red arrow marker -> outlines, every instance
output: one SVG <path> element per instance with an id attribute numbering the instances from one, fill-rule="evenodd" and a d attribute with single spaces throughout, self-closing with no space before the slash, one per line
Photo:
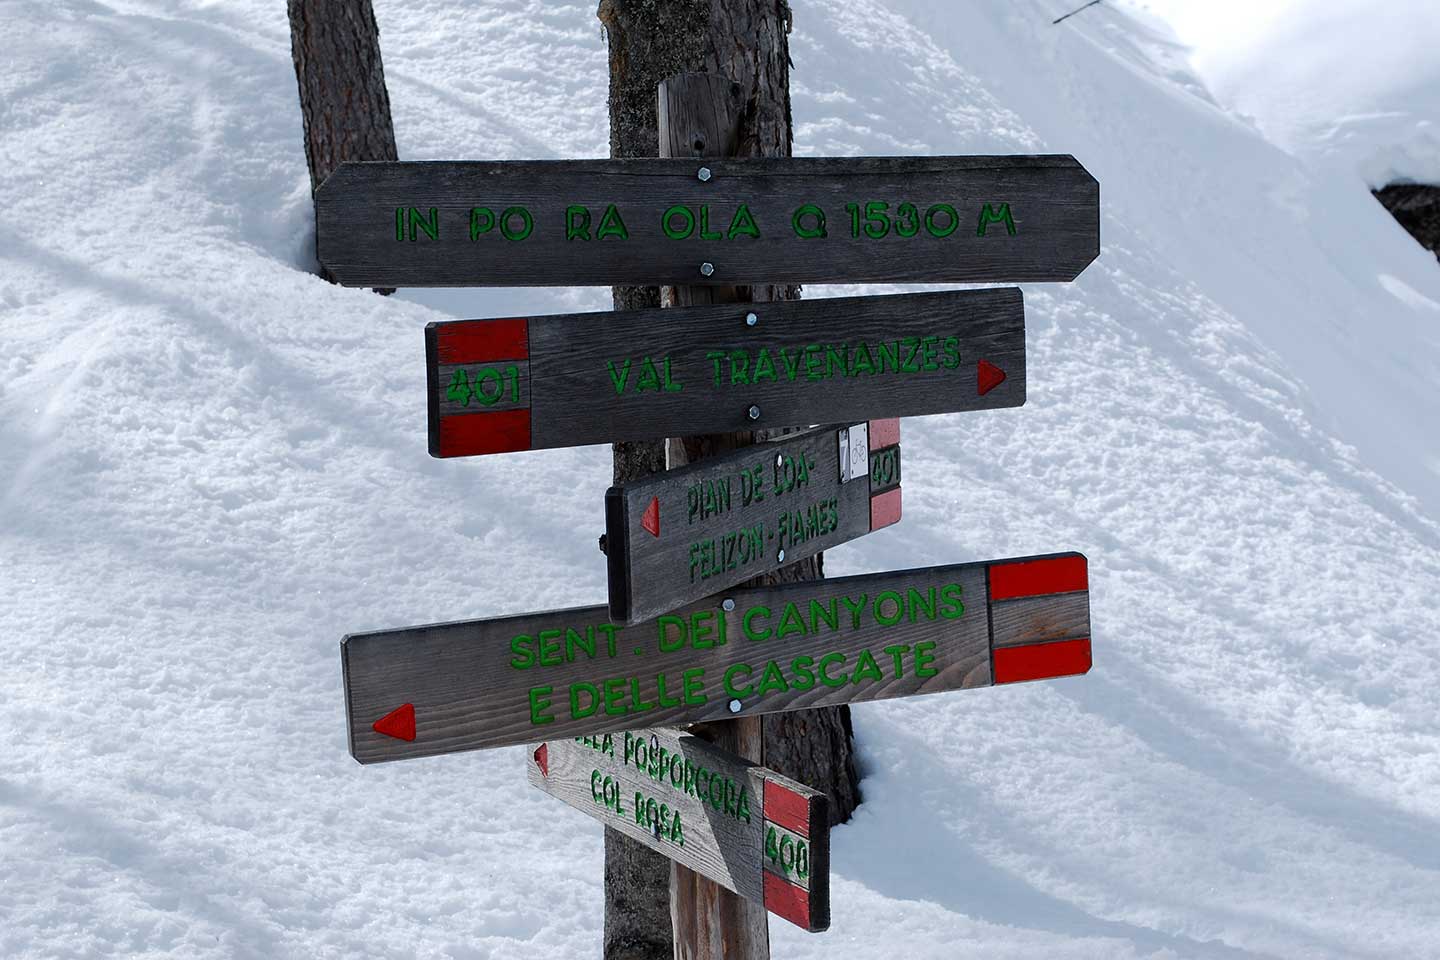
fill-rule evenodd
<path id="1" fill-rule="evenodd" d="M 534 759 L 543 776 L 548 777 L 548 745 L 543 743 L 533 752 Z"/>
<path id="2" fill-rule="evenodd" d="M 1006 379 L 1006 373 L 996 366 L 981 358 L 977 365 L 977 377 L 978 395 L 983 396 L 992 390 Z"/>
<path id="3" fill-rule="evenodd" d="M 416 734 L 414 704 L 406 703 L 382 717 L 373 724 L 373 729 L 377 732 L 387 736 L 407 741 L 414 741 Z"/>
<path id="4" fill-rule="evenodd" d="M 652 501 L 645 510 L 641 519 L 641 527 L 658 539 L 660 533 L 660 525 L 658 497 L 652 497 Z"/>

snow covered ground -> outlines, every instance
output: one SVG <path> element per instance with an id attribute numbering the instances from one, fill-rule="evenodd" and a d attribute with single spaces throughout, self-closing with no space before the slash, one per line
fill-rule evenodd
<path id="1" fill-rule="evenodd" d="M 1172 33 L 1145 13 L 1100 5 L 1053 28 L 1060 1 L 801 0 L 793 40 L 797 150 L 809 154 L 1073 152 L 1102 183 L 1102 256 L 1074 284 L 1027 286 L 1029 402 L 1023 409 L 907 421 L 905 521 L 828 555 L 832 575 L 1074 549 L 1090 556 L 1096 667 L 1087 677 L 856 708 L 866 805 L 833 836 L 835 926 L 818 936 L 772 922 L 775 957 L 1391 958 L 1440 956 L 1440 269 L 1367 193 L 1362 158 L 1338 164 L 1218 105 Z M 313 233 L 287 27 L 279 0 L 0 0 L 0 666 L 0 957 L 594 957 L 602 918 L 600 825 L 527 787 L 518 748 L 361 768 L 346 753 L 337 642 L 351 631 L 602 601 L 604 565 L 594 546 L 610 453 L 601 447 L 441 462 L 425 454 L 421 328 L 429 319 L 608 308 L 604 289 L 406 291 L 388 300 L 309 276 Z M 603 157 L 606 147 L 604 44 L 591 0 L 375 0 L 402 158 Z M 807 297 L 901 289 L 808 288 Z"/>

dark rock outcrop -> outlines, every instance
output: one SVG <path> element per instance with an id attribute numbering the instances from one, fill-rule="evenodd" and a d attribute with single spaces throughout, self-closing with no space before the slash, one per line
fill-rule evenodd
<path id="1" fill-rule="evenodd" d="M 1373 192 L 1376 197 L 1405 229 L 1422 245 L 1434 253 L 1440 260 L 1440 186 L 1417 184 L 1391 183 Z"/>

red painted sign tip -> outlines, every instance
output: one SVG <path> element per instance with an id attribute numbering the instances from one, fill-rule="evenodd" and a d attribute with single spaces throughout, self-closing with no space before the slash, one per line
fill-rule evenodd
<path id="1" fill-rule="evenodd" d="M 373 729 L 377 732 L 386 736 L 407 741 L 414 741 L 416 736 L 415 713 L 414 704 L 406 703 L 373 723 Z"/>
<path id="2" fill-rule="evenodd" d="M 994 684 L 1002 684 L 1087 674 L 1092 666 L 1091 644 L 1089 637 L 1069 640 L 995 649 L 993 658 Z"/>
<path id="3" fill-rule="evenodd" d="M 1002 383 L 1006 378 L 1005 372 L 998 367 L 984 359 L 980 359 L 977 364 L 977 383 L 978 395 L 983 396 Z"/>
<path id="4" fill-rule="evenodd" d="M 654 537 L 658 538 L 660 534 L 660 522 L 658 497 L 652 497 L 652 500 L 643 513 L 640 526 Z"/>
<path id="5" fill-rule="evenodd" d="M 533 753 L 534 759 L 543 776 L 548 778 L 548 744 L 542 743 Z"/>

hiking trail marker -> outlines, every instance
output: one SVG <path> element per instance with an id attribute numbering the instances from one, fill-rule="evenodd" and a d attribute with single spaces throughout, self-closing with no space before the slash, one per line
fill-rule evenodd
<path id="1" fill-rule="evenodd" d="M 429 448 L 434 457 L 451 457 L 754 429 L 862 422 L 870 419 L 1021 406 L 1026 401 L 1024 304 L 1018 287 L 974 290 L 431 323 L 426 329 Z"/>
<path id="2" fill-rule="evenodd" d="M 318 260 L 344 285 L 371 287 L 525 285 L 781 284 L 821 282 L 1007 282 L 1070 281 L 1099 254 L 1099 184 L 1071 155 L 908 157 L 369 162 L 344 162 L 315 192 Z"/>
<path id="3" fill-rule="evenodd" d="M 351 753 L 362 764 L 626 730 L 900 697 L 1086 673 L 1091 663 L 1087 564 L 1082 554 L 1070 553 L 1022 559 L 954 565 L 733 590 L 629 628 L 611 623 L 603 606 L 349 635 L 341 643 Z"/>
<path id="4" fill-rule="evenodd" d="M 742 896 L 763 903 L 766 909 L 813 933 L 829 927 L 829 817 L 827 796 L 691 735 L 660 728 L 550 740 L 527 748 L 528 782 L 560 800 Z"/>
<path id="5" fill-rule="evenodd" d="M 899 419 L 816 429 L 743 448 L 609 489 L 606 496 L 606 547 L 609 576 L 609 617 L 617 623 L 635 624 L 899 521 L 901 513 Z"/>

